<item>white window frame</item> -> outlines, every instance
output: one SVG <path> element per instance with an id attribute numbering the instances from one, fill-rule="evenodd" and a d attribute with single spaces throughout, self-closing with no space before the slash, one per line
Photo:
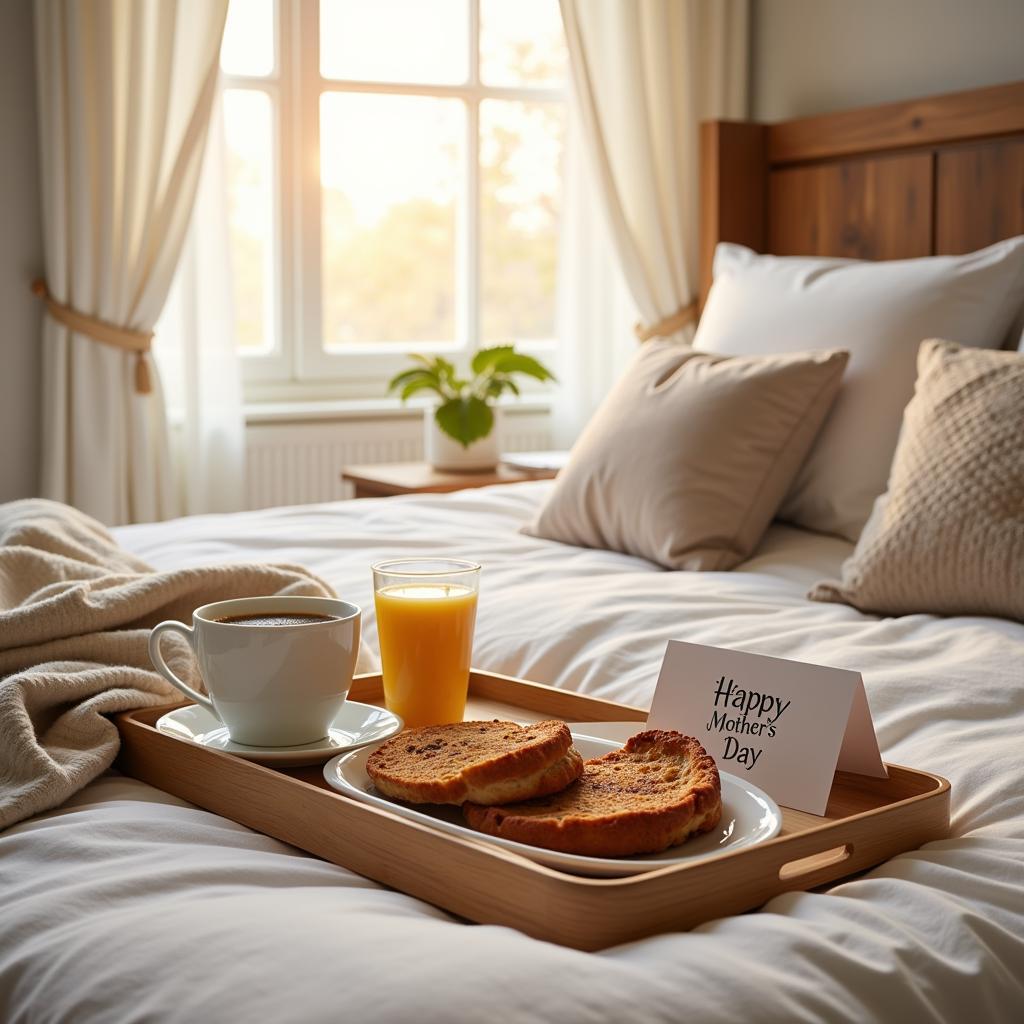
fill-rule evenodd
<path id="1" fill-rule="evenodd" d="M 479 54 L 480 0 L 469 0 L 469 76 L 464 84 L 438 85 L 331 79 L 321 76 L 318 0 L 275 0 L 275 59 L 273 76 L 222 75 L 223 88 L 257 89 L 272 97 L 274 150 L 273 186 L 275 199 L 273 244 L 276 293 L 273 309 L 275 348 L 267 354 L 242 355 L 246 397 L 249 402 L 383 398 L 387 380 L 407 364 L 410 351 L 439 352 L 463 367 L 480 344 L 480 203 L 479 116 L 481 101 L 488 99 L 565 103 L 567 93 L 561 88 L 488 86 L 480 82 Z M 416 343 L 383 352 L 380 346 L 354 345 L 344 352 L 326 352 L 321 343 L 321 192 L 319 174 L 319 97 L 326 92 L 458 98 L 466 104 L 465 188 L 457 222 L 456 295 L 456 341 L 432 344 Z M 550 358 L 556 351 L 555 339 L 516 342 L 522 350 Z"/>
<path id="2" fill-rule="evenodd" d="M 289 340 L 292 336 L 291 326 L 294 322 L 294 292 L 287 279 L 286 268 L 292 264 L 293 224 L 283 208 L 283 196 L 290 193 L 292 168 L 290 158 L 291 148 L 282 129 L 292 108 L 284 57 L 292 40 L 286 33 L 288 0 L 274 0 L 273 15 L 275 25 L 273 67 L 270 74 L 257 76 L 221 73 L 222 91 L 237 89 L 256 91 L 268 96 L 271 102 L 271 193 L 273 197 L 271 250 L 272 294 L 265 306 L 271 313 L 266 322 L 272 333 L 272 346 L 270 352 L 255 354 L 240 353 L 246 391 L 251 383 L 262 381 L 286 381 L 291 375 L 292 365 Z"/>

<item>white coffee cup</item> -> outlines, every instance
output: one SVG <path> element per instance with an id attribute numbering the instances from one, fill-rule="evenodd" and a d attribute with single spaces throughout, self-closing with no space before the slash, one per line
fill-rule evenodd
<path id="1" fill-rule="evenodd" d="M 174 620 L 162 622 L 150 632 L 149 653 L 155 667 L 170 684 L 217 716 L 226 726 L 233 742 L 260 747 L 292 746 L 313 742 L 326 736 L 348 695 L 359 650 L 361 608 L 351 603 L 335 599 L 312 597 L 255 597 L 209 603 L 195 610 L 191 627 Z M 160 652 L 160 638 L 169 631 L 185 635 L 196 656 L 209 697 L 202 695 L 173 674 Z M 332 616 L 322 621 L 279 625 L 263 625 L 219 620 L 240 616 L 276 615 Z"/>

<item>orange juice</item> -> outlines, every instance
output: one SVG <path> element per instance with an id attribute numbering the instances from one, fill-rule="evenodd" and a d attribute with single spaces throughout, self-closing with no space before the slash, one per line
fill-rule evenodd
<path id="1" fill-rule="evenodd" d="M 375 601 L 386 705 L 410 727 L 462 721 L 465 709 L 477 603 L 476 588 L 454 583 L 432 582 L 416 583 L 402 582 L 376 589 Z"/>

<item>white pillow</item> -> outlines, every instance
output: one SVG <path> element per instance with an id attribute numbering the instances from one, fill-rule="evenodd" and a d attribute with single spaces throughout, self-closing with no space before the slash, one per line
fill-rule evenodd
<path id="1" fill-rule="evenodd" d="M 720 242 L 714 258 L 714 281 L 693 342 L 696 349 L 719 354 L 755 355 L 825 349 L 846 349 L 851 357 L 838 398 L 811 451 L 782 504 L 777 516 L 810 529 L 857 539 L 869 515 L 875 498 L 884 492 L 905 406 L 913 395 L 917 351 L 923 339 L 939 336 L 971 347 L 1000 348 L 1024 302 L 1024 235 L 970 254 L 877 262 L 827 258 L 762 256 L 743 246 Z"/>

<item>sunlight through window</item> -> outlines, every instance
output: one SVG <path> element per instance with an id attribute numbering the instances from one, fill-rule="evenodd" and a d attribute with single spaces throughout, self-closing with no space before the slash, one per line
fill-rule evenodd
<path id="1" fill-rule="evenodd" d="M 465 106 L 457 100 L 431 97 L 328 93 L 321 98 L 323 342 L 327 349 L 354 343 L 422 344 L 455 341 L 457 206 L 464 191 Z M 358 159 L 351 152 L 352 139 L 360 139 Z"/>
<path id="2" fill-rule="evenodd" d="M 240 350 L 263 377 L 380 378 L 371 362 L 431 348 L 466 354 L 483 344 L 517 341 L 551 345 L 554 341 L 565 107 L 566 52 L 556 0 L 236 0 L 231 1 L 223 46 L 230 225 Z M 304 58 L 312 46 L 319 59 L 312 65 Z"/>
<path id="3" fill-rule="evenodd" d="M 326 78 L 375 82 L 450 84 L 466 83 L 469 75 L 469 1 L 464 0 L 320 0 L 320 71 Z"/>

